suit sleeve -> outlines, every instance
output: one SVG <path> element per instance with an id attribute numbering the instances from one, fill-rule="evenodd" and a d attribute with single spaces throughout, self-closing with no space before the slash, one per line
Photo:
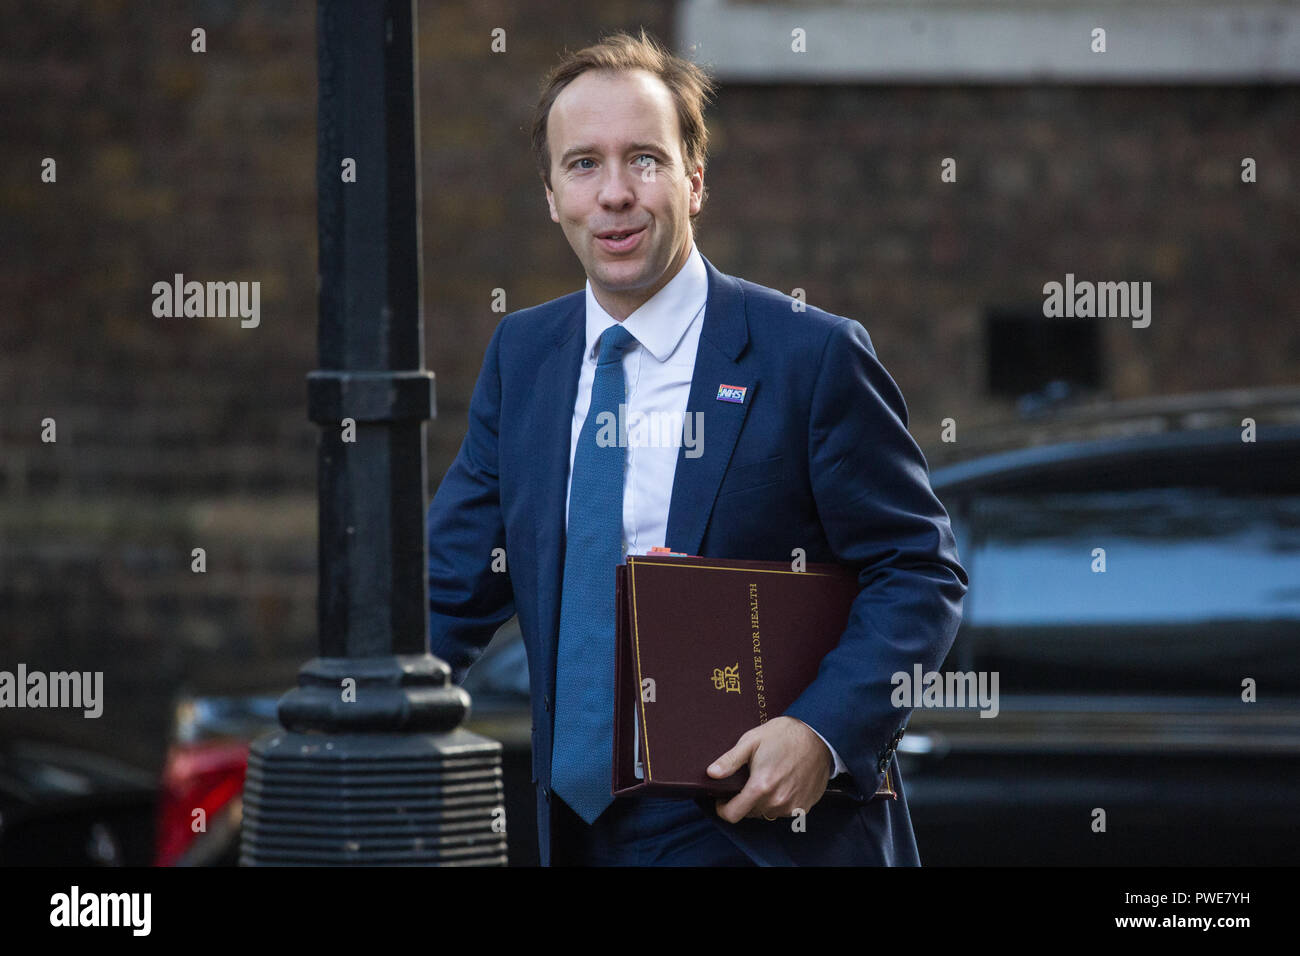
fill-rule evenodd
<path id="1" fill-rule="evenodd" d="M 500 346 L 504 320 L 497 328 L 488 347 L 470 405 L 468 431 L 429 508 L 427 520 L 428 556 L 428 593 L 430 620 L 430 652 L 452 666 L 453 681 L 459 685 L 469 667 L 478 659 L 498 628 L 515 613 L 514 595 L 508 571 L 493 571 L 493 550 L 507 546 L 499 493 L 498 431 L 501 405 Z"/>
<path id="2" fill-rule="evenodd" d="M 837 647 L 824 657 L 814 681 L 785 712 L 814 728 L 842 758 L 860 794 L 868 797 L 878 788 L 895 745 L 895 734 L 906 725 L 911 708 L 891 705 L 892 676 L 921 664 L 924 672 L 939 669 L 955 637 L 969 580 L 960 563 L 947 513 L 931 489 L 924 456 L 907 429 L 907 411 L 900 390 L 877 359 L 865 328 L 846 318 L 832 329 L 822 354 L 810 410 L 809 433 L 809 473 L 819 517 L 837 560 L 857 569 L 860 589 Z"/>

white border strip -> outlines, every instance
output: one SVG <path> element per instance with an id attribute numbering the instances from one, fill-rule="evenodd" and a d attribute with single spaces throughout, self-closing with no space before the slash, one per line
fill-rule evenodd
<path id="1" fill-rule="evenodd" d="M 1288 83 L 1300 80 L 1300 6 L 1252 4 L 1222 8 L 1139 3 L 1083 9 L 1084 4 L 1055 7 L 890 7 L 863 3 L 829 6 L 786 4 L 736 4 L 720 0 L 681 0 L 676 11 L 676 47 L 680 53 L 705 66 L 721 81 L 848 83 L 898 82 L 989 83 Z M 1092 53 L 1092 30 L 1105 28 L 1107 52 Z M 792 53 L 792 29 L 805 30 L 807 53 Z"/>

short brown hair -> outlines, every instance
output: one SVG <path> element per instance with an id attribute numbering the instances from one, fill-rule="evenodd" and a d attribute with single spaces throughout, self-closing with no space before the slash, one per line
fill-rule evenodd
<path id="1" fill-rule="evenodd" d="M 542 84 L 543 91 L 534 111 L 532 127 L 532 145 L 538 170 L 547 188 L 551 188 L 549 147 L 547 132 L 549 114 L 555 100 L 563 89 L 580 75 L 590 70 L 621 72 L 640 69 L 655 75 L 667 86 L 675 102 L 688 172 L 705 163 L 708 135 L 703 116 L 704 107 L 715 91 L 715 84 L 700 66 L 673 54 L 641 28 L 639 38 L 622 31 L 605 37 L 598 43 L 567 55 L 547 74 Z"/>

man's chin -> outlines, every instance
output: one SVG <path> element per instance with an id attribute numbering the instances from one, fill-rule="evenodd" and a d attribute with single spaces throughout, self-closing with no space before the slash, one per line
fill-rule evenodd
<path id="1" fill-rule="evenodd" d="M 596 269 L 594 282 L 610 292 L 623 293 L 633 292 L 648 287 L 651 283 L 644 273 L 644 268 L 639 268 L 625 270 L 611 270 L 607 268 Z"/>

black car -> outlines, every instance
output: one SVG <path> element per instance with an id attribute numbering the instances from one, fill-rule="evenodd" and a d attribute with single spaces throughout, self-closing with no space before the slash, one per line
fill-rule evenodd
<path id="1" fill-rule="evenodd" d="M 1300 425 L 1261 426 L 1254 442 L 1244 442 L 1242 427 L 1184 430 L 1028 448 L 936 470 L 932 484 L 952 514 L 961 557 L 971 579 L 961 629 L 942 671 L 999 674 L 998 713 L 984 718 L 977 709 L 917 709 L 898 752 L 922 859 L 929 864 L 1274 864 L 1300 861 L 1292 831 L 1300 794 Z"/>
<path id="2" fill-rule="evenodd" d="M 158 784 L 152 775 L 108 757 L 71 746 L 20 738 L 5 741 L 0 747 L 0 866 L 141 866 L 152 861 L 154 841 L 153 823 Z"/>

